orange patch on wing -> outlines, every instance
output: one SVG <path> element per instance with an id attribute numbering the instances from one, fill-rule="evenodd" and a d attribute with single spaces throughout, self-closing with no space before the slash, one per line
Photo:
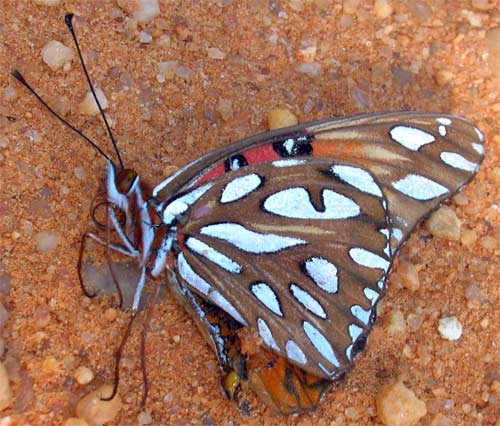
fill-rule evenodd
<path id="1" fill-rule="evenodd" d="M 251 357 L 247 362 L 250 388 L 268 405 L 281 414 L 287 415 L 314 410 L 317 406 L 324 392 L 332 382 L 312 375 L 290 363 L 284 358 L 263 350 L 258 355 Z"/>

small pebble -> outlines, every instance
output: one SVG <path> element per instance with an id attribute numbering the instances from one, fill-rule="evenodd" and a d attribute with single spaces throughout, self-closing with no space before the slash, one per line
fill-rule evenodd
<path id="1" fill-rule="evenodd" d="M 226 121 L 230 120 L 233 116 L 233 112 L 232 101 L 228 99 L 220 98 L 217 105 L 216 109 L 219 113 L 224 121 Z"/>
<path id="2" fill-rule="evenodd" d="M 45 231 L 41 231 L 34 235 L 34 237 L 37 243 L 39 250 L 44 253 L 48 252 L 54 249 L 59 243 L 61 238 L 59 232 Z"/>
<path id="3" fill-rule="evenodd" d="M 440 413 L 438 413 L 433 419 L 430 424 L 430 426 L 454 426 L 455 424 L 451 419 Z"/>
<path id="4" fill-rule="evenodd" d="M 152 35 L 144 31 L 140 31 L 139 34 L 139 39 L 140 43 L 144 44 L 148 44 L 152 42 Z"/>
<path id="5" fill-rule="evenodd" d="M 145 425 L 149 425 L 153 423 L 153 419 L 151 414 L 150 411 L 146 410 L 139 413 L 137 417 L 138 425 L 141 426 Z"/>
<path id="6" fill-rule="evenodd" d="M 389 313 L 386 327 L 388 332 L 393 335 L 398 334 L 404 333 L 406 328 L 405 320 L 403 315 L 401 311 L 397 309 L 394 309 Z"/>
<path id="7" fill-rule="evenodd" d="M 104 316 L 107 321 L 112 322 L 117 318 L 119 314 L 117 310 L 114 308 L 110 307 L 105 311 Z"/>
<path id="8" fill-rule="evenodd" d="M 63 426 L 91 426 L 85 420 L 80 418 L 73 417 L 65 420 L 65 421 L 63 424 Z"/>
<path id="9" fill-rule="evenodd" d="M 472 27 L 479 28 L 483 26 L 481 15 L 472 11 L 468 10 L 462 10 L 462 15 Z"/>
<path id="10" fill-rule="evenodd" d="M 417 291 L 420 287 L 420 282 L 418 274 L 418 267 L 415 265 L 408 262 L 401 261 L 395 273 L 391 278 L 392 282 L 413 292 Z"/>
<path id="11" fill-rule="evenodd" d="M 456 317 L 452 316 L 453 317 L 446 317 L 439 320 L 438 330 L 442 338 L 448 340 L 453 341 L 457 340 L 461 337 L 462 331 L 462 326 Z"/>
<path id="12" fill-rule="evenodd" d="M 99 114 L 99 110 L 96 102 L 91 91 L 88 91 L 83 100 L 79 105 L 78 109 L 81 114 L 93 116 Z M 96 95 L 103 110 L 106 110 L 109 106 L 108 101 L 103 91 L 99 88 L 95 88 Z"/>
<path id="13" fill-rule="evenodd" d="M 118 414 L 121 409 L 122 405 L 120 397 L 117 394 L 112 400 L 108 401 L 101 399 L 102 398 L 110 397 L 113 389 L 113 385 L 102 385 L 94 391 L 88 394 L 77 403 L 76 410 L 77 416 L 87 421 L 90 426 L 100 426 L 107 422 L 112 421 Z"/>
<path id="14" fill-rule="evenodd" d="M 146 24 L 152 21 L 160 12 L 158 0 L 118 0 L 117 2 L 119 7 L 123 10 L 129 15 L 132 15 L 137 22 L 141 24 Z"/>
<path id="15" fill-rule="evenodd" d="M 322 72 L 322 67 L 320 66 L 322 65 L 317 62 L 313 62 L 309 63 L 304 63 L 300 65 L 297 69 L 298 72 L 308 75 L 310 77 L 316 77 L 320 76 Z"/>
<path id="16" fill-rule="evenodd" d="M 435 79 L 439 86 L 443 86 L 447 84 L 454 79 L 454 75 L 451 71 L 447 70 L 439 70 L 436 72 Z"/>
<path id="17" fill-rule="evenodd" d="M 6 369 L 3 363 L 0 361 L 0 410 L 3 410 L 11 405 L 12 401 L 12 393 L 9 381 L 9 377 Z"/>
<path id="18" fill-rule="evenodd" d="M 0 302 L 0 331 L 3 330 L 5 323 L 8 320 L 9 316 L 8 312 L 1 301 Z"/>
<path id="19" fill-rule="evenodd" d="M 343 3 L 343 12 L 347 14 L 355 14 L 359 8 L 360 4 L 360 0 L 344 0 Z"/>
<path id="20" fill-rule="evenodd" d="M 268 125 L 270 130 L 274 130 L 277 129 L 296 125 L 298 123 L 298 119 L 296 115 L 292 112 L 287 109 L 280 108 L 274 109 L 269 111 L 267 117 Z"/>
<path id="21" fill-rule="evenodd" d="M 45 63 L 50 67 L 52 71 L 56 71 L 64 67 L 65 64 L 69 62 L 73 59 L 74 55 L 73 49 L 68 47 L 56 40 L 50 40 L 42 49 L 42 58 Z"/>
<path id="22" fill-rule="evenodd" d="M 80 366 L 73 372 L 73 376 L 78 383 L 82 385 L 85 385 L 91 382 L 94 378 L 94 373 L 89 368 L 84 366 Z"/>
<path id="23" fill-rule="evenodd" d="M 441 208 L 434 212 L 426 222 L 426 227 L 433 236 L 454 241 L 459 241 L 461 234 L 461 223 L 453 209 L 447 206 L 442 206 Z"/>
<path id="24" fill-rule="evenodd" d="M 414 393 L 401 383 L 396 383 L 383 385 L 377 393 L 376 398 L 377 412 L 378 416 L 385 426 L 413 426 L 417 424 L 421 418 L 427 414 L 427 410 L 424 402 L 418 399 Z"/>
<path id="25" fill-rule="evenodd" d="M 224 53 L 221 49 L 214 47 L 212 47 L 207 49 L 207 54 L 209 58 L 214 59 L 221 60 L 225 58 L 226 57 L 226 53 Z"/>
<path id="26" fill-rule="evenodd" d="M 377 17 L 380 18 L 384 19 L 392 15 L 394 11 L 393 7 L 390 0 L 375 0 L 374 6 L 374 10 Z"/>
<path id="27" fill-rule="evenodd" d="M 60 2 L 60 0 L 34 0 L 35 4 L 49 6 L 55 6 L 59 4 Z"/>
<path id="28" fill-rule="evenodd" d="M 176 75 L 181 78 L 185 80 L 190 80 L 193 78 L 194 74 L 194 72 L 189 68 L 185 66 L 178 66 L 176 70 Z"/>

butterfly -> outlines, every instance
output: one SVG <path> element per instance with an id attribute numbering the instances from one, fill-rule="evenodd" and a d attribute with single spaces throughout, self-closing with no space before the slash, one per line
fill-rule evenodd
<path id="1" fill-rule="evenodd" d="M 330 119 L 267 132 L 241 140 L 204 155 L 161 182 L 151 190 L 135 171 L 125 168 L 117 148 L 118 164 L 94 145 L 107 161 L 103 192 L 109 226 L 115 236 L 114 241 L 95 234 L 90 235 L 109 249 L 135 259 L 141 271 L 131 310 L 136 313 L 147 277 L 159 281 L 166 272 L 168 287 L 190 314 L 215 352 L 223 374 L 223 388 L 228 396 L 235 398 L 244 381 L 271 407 L 285 415 L 314 408 L 329 385 L 342 379 L 353 366 L 356 355 L 362 351 L 376 319 L 377 305 L 383 296 L 395 257 L 411 233 L 421 221 L 470 181 L 478 170 L 484 155 L 484 138 L 479 129 L 465 119 L 451 115 L 415 112 L 386 112 Z M 243 326 L 254 330 L 265 350 L 245 355 L 238 335 Z M 18 71 L 13 75 L 40 99 Z M 76 42 L 70 17 L 66 20 Z"/>

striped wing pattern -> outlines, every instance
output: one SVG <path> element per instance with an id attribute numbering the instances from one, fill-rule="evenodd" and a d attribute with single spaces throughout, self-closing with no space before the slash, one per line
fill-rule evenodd
<path id="1" fill-rule="evenodd" d="M 175 223 L 177 234 L 172 250 L 176 259 L 171 268 L 178 282 L 220 307 L 243 325 L 255 327 L 267 347 L 313 375 L 333 380 L 349 369 L 356 353 L 362 349 L 375 318 L 375 307 L 385 288 L 385 282 L 396 253 L 418 222 L 467 183 L 476 172 L 483 157 L 482 135 L 473 125 L 458 117 L 421 113 L 389 113 L 344 118 L 295 127 L 254 137 L 213 152 L 180 171 L 177 175 L 159 185 L 153 193 L 159 198 L 165 197 L 158 210 L 166 223 Z"/>

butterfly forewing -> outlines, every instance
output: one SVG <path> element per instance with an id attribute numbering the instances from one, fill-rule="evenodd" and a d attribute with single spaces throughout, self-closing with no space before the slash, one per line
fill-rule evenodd
<path id="1" fill-rule="evenodd" d="M 154 194 L 165 199 L 159 210 L 168 223 L 179 210 L 173 267 L 178 281 L 219 306 L 239 322 L 257 329 L 265 345 L 316 376 L 333 379 L 348 369 L 356 352 L 361 350 L 372 323 L 376 304 L 384 289 L 386 277 L 395 254 L 410 232 L 423 217 L 456 192 L 474 175 L 482 158 L 482 135 L 473 125 L 457 117 L 417 113 L 389 113 L 351 117 L 310 124 L 259 135 L 220 149 L 193 163 L 157 187 Z"/>

